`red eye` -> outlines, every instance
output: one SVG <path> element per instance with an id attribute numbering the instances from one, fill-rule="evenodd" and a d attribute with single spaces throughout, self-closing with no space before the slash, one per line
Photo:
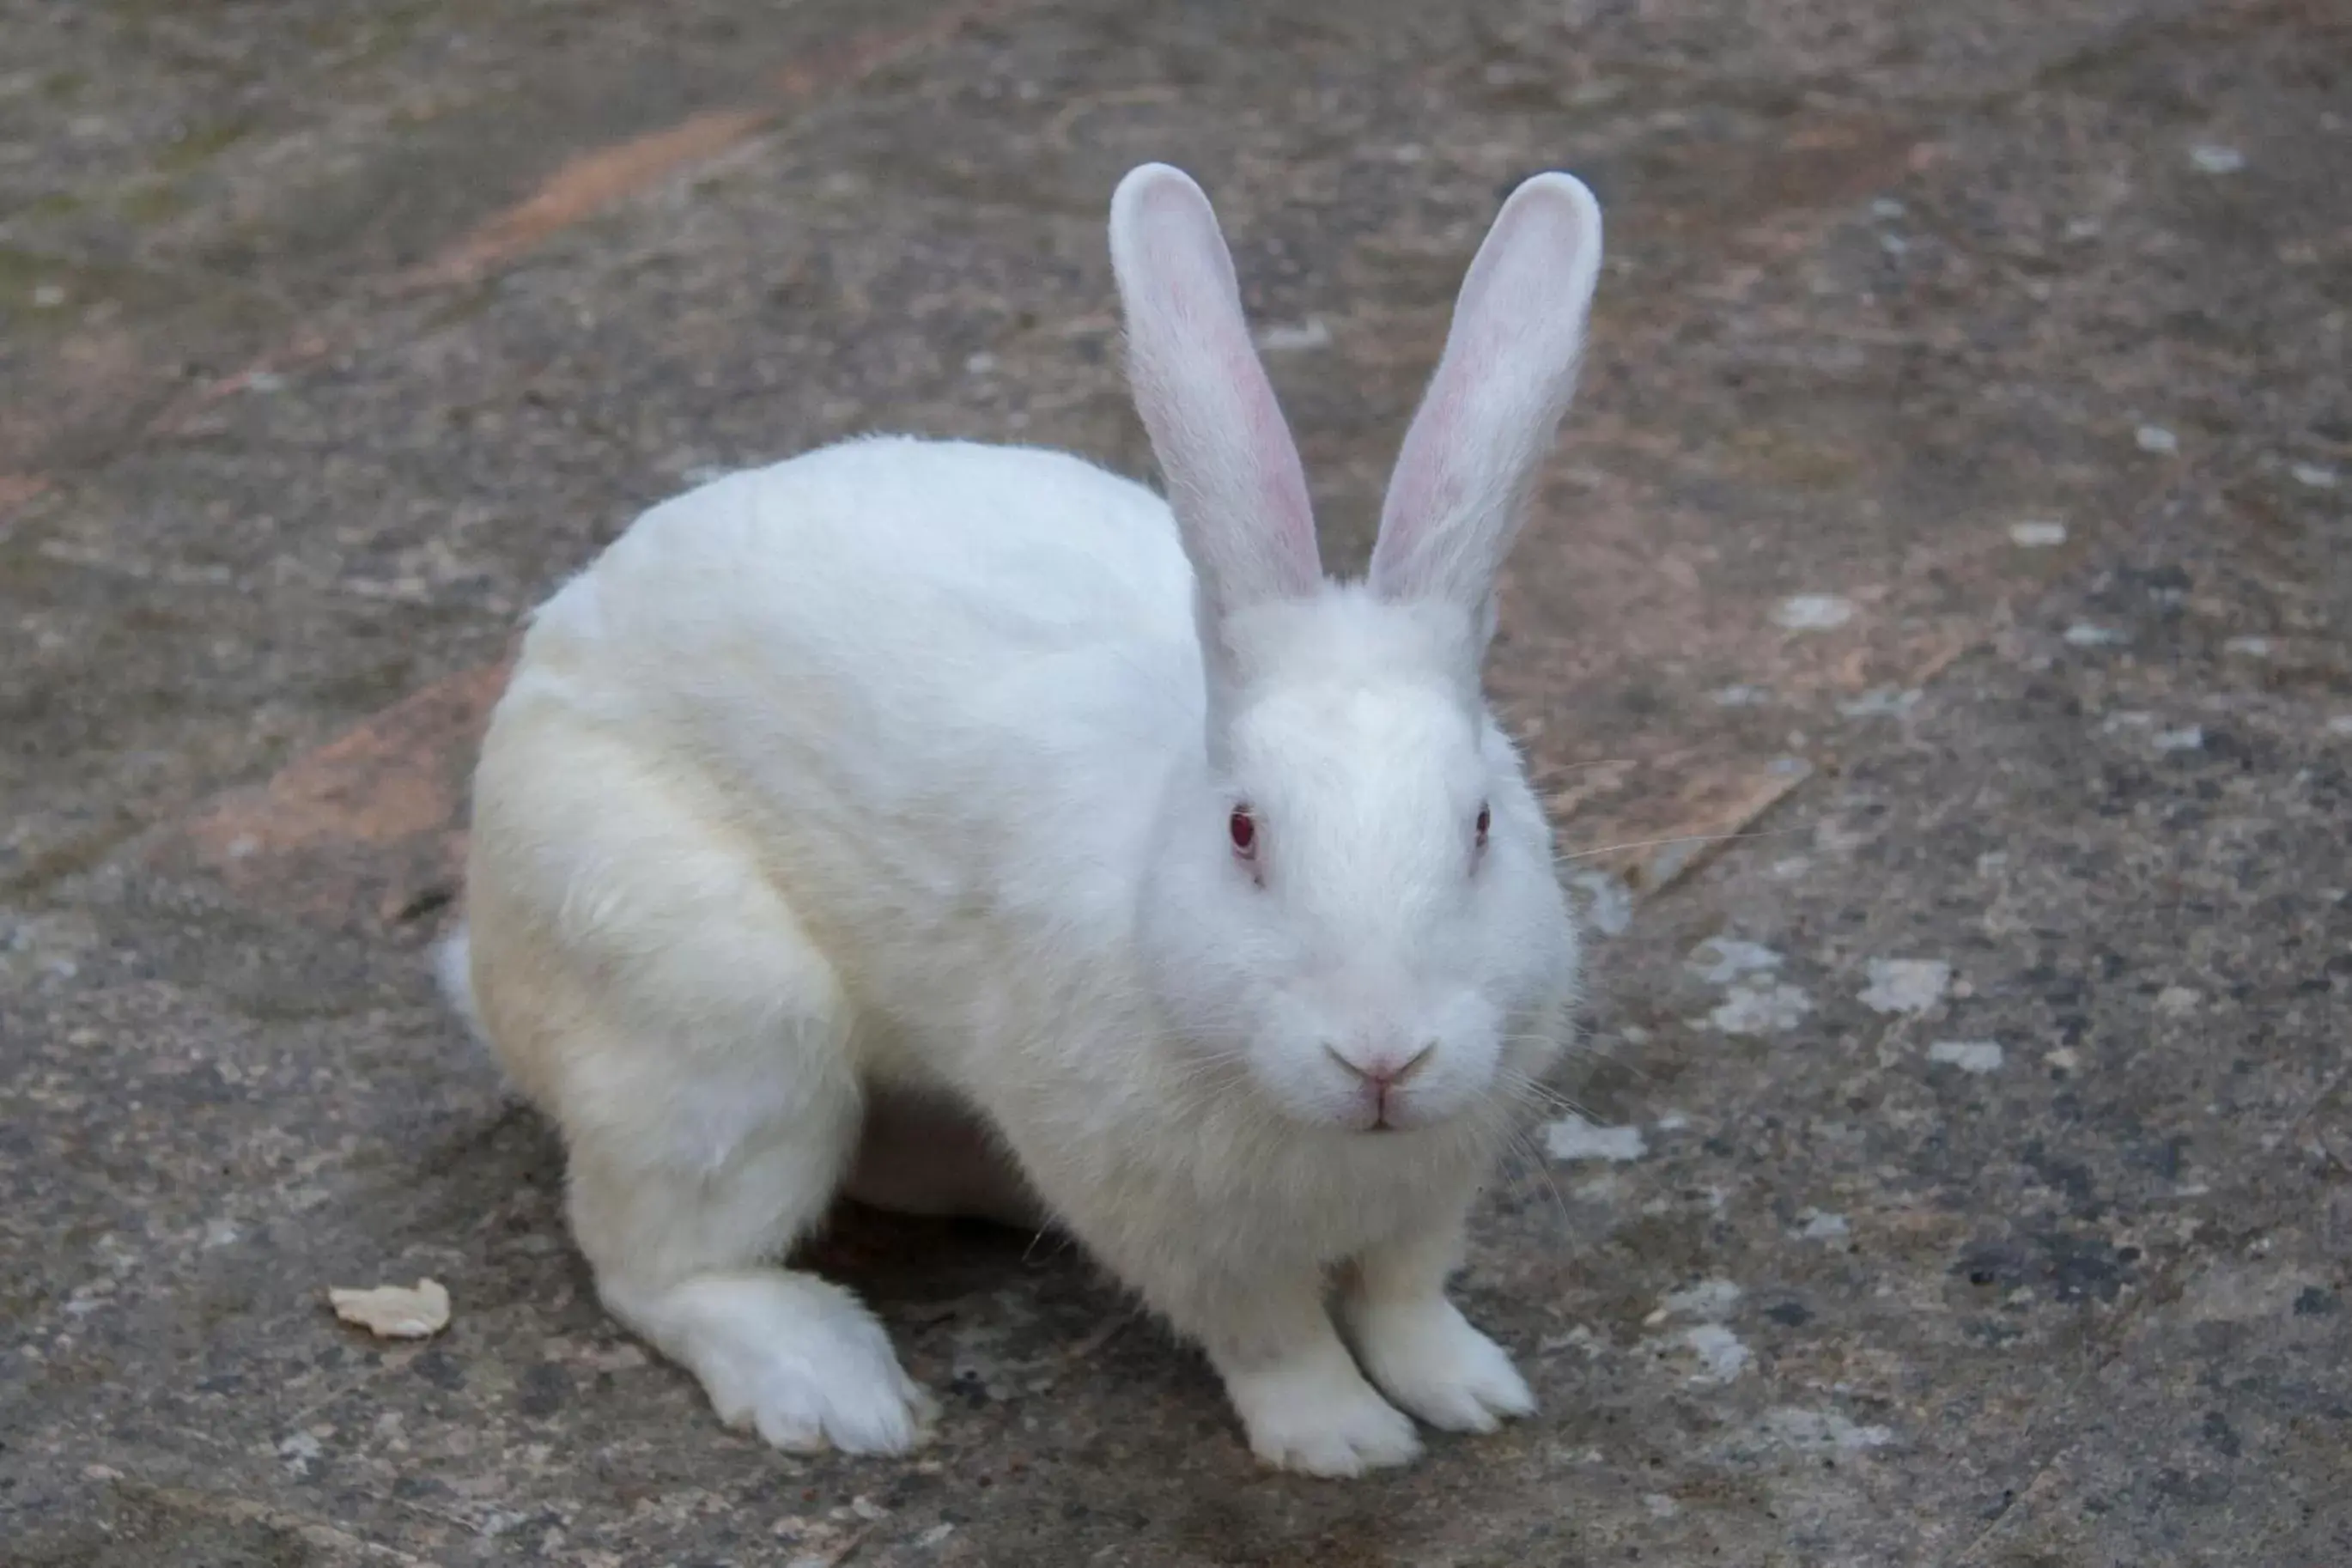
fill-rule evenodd
<path id="1" fill-rule="evenodd" d="M 1487 841 L 1491 824 L 1491 811 L 1484 803 L 1476 816 L 1475 825 L 1476 844 L 1481 847 L 1485 847 Z"/>
<path id="2" fill-rule="evenodd" d="M 1247 806 L 1237 805 L 1233 808 L 1228 820 L 1229 837 L 1235 855 L 1244 860 L 1255 860 L 1257 842 L 1257 828 L 1254 816 Z"/>

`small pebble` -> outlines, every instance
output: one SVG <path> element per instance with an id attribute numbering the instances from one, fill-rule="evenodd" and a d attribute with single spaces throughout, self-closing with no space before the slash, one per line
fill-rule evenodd
<path id="1" fill-rule="evenodd" d="M 1943 998 L 1949 988 L 1953 972 L 1949 963 L 1940 961 L 1900 959 L 1872 959 L 1865 965 L 1868 983 L 1857 998 L 1875 1013 L 1914 1016 L 1926 1013 Z"/>
<path id="2" fill-rule="evenodd" d="M 1321 317 L 1310 317 L 1299 323 L 1274 325 L 1262 329 L 1257 335 L 1258 346 L 1265 353 L 1276 353 L 1313 350 L 1328 346 L 1332 341 L 1332 333 L 1327 322 Z"/>
<path id="3" fill-rule="evenodd" d="M 1738 1036 L 1756 1036 L 1797 1028 L 1812 1006 L 1810 997 L 1798 987 L 1783 984 L 1766 987 L 1737 984 L 1728 990 L 1726 1000 L 1708 1014 L 1707 1024 L 1725 1033 Z"/>
<path id="4" fill-rule="evenodd" d="M 1775 624 L 1788 630 L 1801 631 L 1831 629 L 1846 624 L 1855 615 L 1855 607 L 1850 600 L 1832 595 L 1800 595 L 1786 599 L 1775 607 L 1771 616 Z"/>
<path id="5" fill-rule="evenodd" d="M 1698 971 L 1702 979 L 1711 984 L 1727 984 L 1742 975 L 1776 970 L 1783 961 L 1783 955 L 1759 943 L 1719 937 L 1698 943 L 1685 962 L 1687 967 Z"/>
<path id="6" fill-rule="evenodd" d="M 1955 1067 L 1963 1072 L 1974 1075 L 1990 1074 L 2001 1067 L 2004 1058 L 2003 1048 L 1997 1043 L 1985 1041 L 1938 1041 L 1931 1044 L 1927 1053 L 1929 1061 Z"/>
<path id="7" fill-rule="evenodd" d="M 1605 872 L 1587 871 L 1573 878 L 1570 885 L 1585 894 L 1584 913 L 1590 924 L 1604 935 L 1619 935 L 1630 927 L 1633 907 L 1633 894 L 1622 879 Z"/>
<path id="8" fill-rule="evenodd" d="M 1664 1297 L 1644 1322 L 1652 1327 L 1678 1316 L 1710 1321 L 1720 1321 L 1732 1313 L 1745 1294 L 1741 1287 L 1727 1279 L 1710 1278 Z"/>
<path id="9" fill-rule="evenodd" d="M 1546 1152 L 1553 1160 L 1622 1163 L 1641 1159 L 1646 1152 L 1646 1144 L 1639 1127 L 1602 1127 L 1573 1113 L 1548 1124 L 1544 1129 Z"/>
<path id="10" fill-rule="evenodd" d="M 1717 1323 L 1708 1322 L 1685 1330 L 1681 1339 L 1699 1361 L 1702 1371 L 1689 1380 L 1695 1384 L 1708 1384 L 1728 1383 L 1738 1378 L 1749 1363 L 1751 1353 L 1731 1331 Z"/>
<path id="11" fill-rule="evenodd" d="M 1901 689 L 1881 687 L 1839 704 L 1840 713 L 1848 718 L 1898 717 L 1908 712 L 1924 696 L 1919 689 Z"/>

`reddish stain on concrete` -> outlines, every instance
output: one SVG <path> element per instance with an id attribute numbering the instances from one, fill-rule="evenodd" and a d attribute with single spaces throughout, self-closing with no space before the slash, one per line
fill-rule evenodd
<path id="1" fill-rule="evenodd" d="M 510 668 L 504 663 L 455 674 L 408 697 L 327 744 L 299 757 L 265 784 L 219 795 L 202 806 L 160 854 L 211 870 L 241 896 L 262 906 L 329 919 L 394 925 L 428 914 L 455 900 L 463 855 L 462 824 L 472 758 Z"/>
<path id="2" fill-rule="evenodd" d="M 854 87 L 876 69 L 914 50 L 946 38 L 964 27 L 1013 8 L 1018 0 L 983 0 L 946 8 L 916 26 L 857 34 L 777 73 L 771 100 L 741 108 L 704 111 L 671 127 L 577 155 L 558 168 L 526 199 L 478 226 L 404 281 L 419 288 L 460 283 L 504 266 L 555 234 L 682 169 L 707 162 L 759 132 L 809 98 Z"/>

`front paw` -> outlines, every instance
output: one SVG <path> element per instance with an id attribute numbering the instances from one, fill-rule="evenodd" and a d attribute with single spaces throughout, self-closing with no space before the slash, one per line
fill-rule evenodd
<path id="1" fill-rule="evenodd" d="M 1448 1300 L 1435 1297 L 1413 1301 L 1363 1305 L 1352 1315 L 1355 1346 L 1366 1372 L 1395 1403 L 1433 1426 L 1453 1431 L 1492 1432 L 1502 1419 L 1532 1414 L 1537 1402 L 1505 1351 L 1470 1324 Z"/>
<path id="2" fill-rule="evenodd" d="M 1419 1455 L 1420 1444 L 1411 1419 L 1382 1399 L 1335 1343 L 1330 1355 L 1304 1356 L 1226 1378 L 1227 1387 L 1255 1455 L 1279 1468 L 1322 1477 L 1350 1478 L 1373 1468 L 1408 1464 Z"/>

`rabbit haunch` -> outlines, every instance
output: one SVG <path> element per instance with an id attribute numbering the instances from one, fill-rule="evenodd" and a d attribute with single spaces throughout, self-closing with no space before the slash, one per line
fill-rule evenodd
<path id="1" fill-rule="evenodd" d="M 513 1079 L 564 1131 L 572 1226 L 614 1313 L 699 1377 L 721 1416 L 783 1447 L 899 1452 L 921 1441 L 936 1410 L 849 1292 L 779 1263 L 844 1191 L 896 1207 L 1049 1218 L 1210 1357 L 1260 1456 L 1315 1474 L 1354 1474 L 1416 1453 L 1415 1423 L 1480 1431 L 1534 1405 L 1508 1358 L 1447 1300 L 1468 1208 L 1569 1024 L 1579 958 L 1542 813 L 1478 689 L 1494 582 L 1569 394 L 1598 264 L 1601 219 L 1588 192 L 1567 175 L 1538 175 L 1508 200 L 1465 279 L 1446 351 L 1399 459 L 1367 584 L 1325 581 L 1297 455 L 1249 341 L 1230 259 L 1205 197 L 1177 170 L 1148 164 L 1121 182 L 1109 226 L 1137 395 L 1170 499 L 1067 456 L 1038 450 L 875 437 L 724 479 L 653 510 L 538 613 L 478 766 L 465 937 L 446 973 Z"/>

